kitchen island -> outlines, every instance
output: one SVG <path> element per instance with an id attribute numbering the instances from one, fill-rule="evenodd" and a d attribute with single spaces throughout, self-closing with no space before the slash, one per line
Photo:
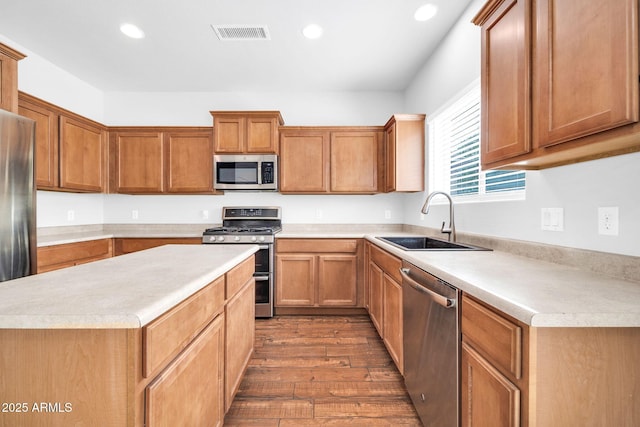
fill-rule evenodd
<path id="1" fill-rule="evenodd" d="M 236 245 L 224 248 L 206 245 L 168 245 L 145 251 L 1 283 L 0 294 L 0 426 L 53 426 L 86 425 L 118 426 L 169 425 L 174 416 L 197 424 L 201 419 L 216 420 L 221 426 L 227 401 L 232 400 L 235 389 L 225 389 L 225 383 L 237 385 L 253 349 L 254 265 L 253 255 L 259 248 L 255 245 Z M 224 360 L 231 359 L 232 373 Z"/>

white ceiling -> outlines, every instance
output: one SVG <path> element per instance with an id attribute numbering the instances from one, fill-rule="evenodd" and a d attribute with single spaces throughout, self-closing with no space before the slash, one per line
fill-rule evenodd
<path id="1" fill-rule="evenodd" d="M 0 0 L 0 34 L 12 40 L 97 88 L 106 91 L 130 91 L 141 92 L 174 91 L 397 91 L 405 88 L 439 42 L 469 4 L 470 0 L 63 0 Z M 210 26 L 219 24 L 267 26 L 272 40 L 250 41 L 220 41 Z M 415 22 L 413 15 L 417 7 L 428 2 L 438 5 L 439 14 L 428 22 Z M 122 22 L 133 22 L 144 30 L 146 37 L 140 40 L 129 39 L 118 30 Z M 306 40 L 300 32 L 307 23 L 316 23 L 324 27 L 324 36 L 317 40 Z"/>

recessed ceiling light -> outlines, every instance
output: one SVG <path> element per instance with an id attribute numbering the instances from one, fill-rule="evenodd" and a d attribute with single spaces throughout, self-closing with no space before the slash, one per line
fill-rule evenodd
<path id="1" fill-rule="evenodd" d="M 302 31 L 304 36 L 310 39 L 317 39 L 321 37 L 323 33 L 323 28 L 316 24 L 310 24 L 305 27 L 304 27 Z"/>
<path id="2" fill-rule="evenodd" d="M 414 14 L 414 18 L 418 21 L 426 21 L 432 18 L 437 14 L 438 8 L 436 5 L 430 4 L 428 3 L 418 8 Z"/>
<path id="3" fill-rule="evenodd" d="M 133 24 L 127 23 L 125 23 L 120 26 L 120 31 L 129 37 L 136 39 L 140 39 L 145 37 L 144 33 L 140 28 Z"/>

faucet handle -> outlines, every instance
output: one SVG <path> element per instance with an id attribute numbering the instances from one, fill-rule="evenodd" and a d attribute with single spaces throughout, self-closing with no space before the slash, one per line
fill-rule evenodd
<path id="1" fill-rule="evenodd" d="M 443 221 L 442 224 L 440 232 L 448 235 L 448 239 L 450 242 L 451 238 L 451 235 L 453 231 L 451 227 L 445 228 L 445 221 Z"/>

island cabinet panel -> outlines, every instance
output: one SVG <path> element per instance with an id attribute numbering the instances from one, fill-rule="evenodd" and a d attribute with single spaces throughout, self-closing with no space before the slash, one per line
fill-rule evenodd
<path id="1" fill-rule="evenodd" d="M 148 377 L 170 361 L 192 341 L 224 306 L 224 298 L 225 278 L 221 277 L 162 316 L 143 328 L 143 376 Z"/>
<path id="2" fill-rule="evenodd" d="M 634 0 L 593 0 L 586 8 L 584 2 L 579 0 L 556 1 L 552 0 L 489 0 L 472 22 L 482 27 L 482 54 L 481 65 L 482 87 L 482 162 L 484 168 L 521 169 L 538 169 L 631 152 L 640 150 L 638 58 L 638 2 Z"/>
<path id="3" fill-rule="evenodd" d="M 368 242 L 368 268 L 368 282 L 366 286 L 369 297 L 369 305 L 368 309 L 369 315 L 399 371 L 403 373 L 404 364 L 403 347 L 403 310 L 402 281 L 399 270 L 403 264 L 401 259 Z"/>
<path id="4" fill-rule="evenodd" d="M 363 245 L 361 239 L 276 239 L 276 295 L 275 306 L 284 309 L 288 307 L 309 308 L 360 308 L 364 306 L 362 275 Z"/>
<path id="5" fill-rule="evenodd" d="M 151 383 L 145 388 L 146 416 L 146 427 L 199 426 L 222 426 L 224 417 L 223 393 L 222 388 L 224 373 L 224 315 L 220 315 L 208 325 L 200 335 L 190 344 L 189 349 L 181 354 Z"/>
<path id="6" fill-rule="evenodd" d="M 0 44 L 0 108 L 14 113 L 18 113 L 18 61 L 26 57 L 23 54 L 1 43 Z"/>
<path id="7" fill-rule="evenodd" d="M 95 261 L 113 256 L 113 243 L 112 239 L 98 239 L 88 241 L 38 247 L 37 252 L 37 272 L 40 273 Z"/>
<path id="8" fill-rule="evenodd" d="M 225 376 L 224 409 L 228 411 L 237 392 L 254 350 L 255 338 L 255 284 L 252 268 L 249 275 L 242 275 L 243 286 L 235 289 L 227 301 L 225 309 L 226 326 L 225 365 Z M 232 275 L 233 271 L 227 274 L 227 283 Z M 248 271 L 240 265 L 240 271 Z M 251 266 L 255 265 L 251 258 Z"/>
<path id="9" fill-rule="evenodd" d="M 137 334 L 134 329 L 0 329 L 0 403 L 8 405 L 0 413 L 0 427 L 26 426 L 33 427 L 63 427 L 79 425 L 142 426 L 142 421 L 134 424 L 135 412 L 130 397 L 133 385 L 130 358 L 135 347 Z"/>

